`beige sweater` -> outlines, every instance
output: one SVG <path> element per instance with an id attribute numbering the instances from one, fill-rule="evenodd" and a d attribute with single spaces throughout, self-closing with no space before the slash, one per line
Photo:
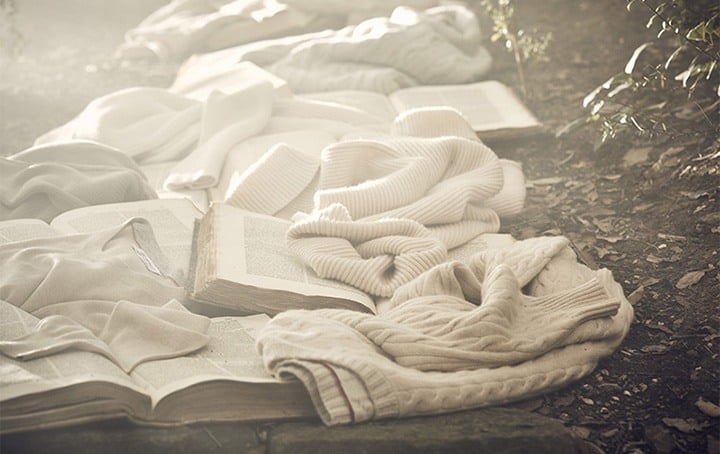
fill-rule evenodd
<path id="1" fill-rule="evenodd" d="M 563 238 L 537 238 L 516 243 L 510 246 L 480 250 L 464 263 L 452 262 L 439 265 L 397 291 L 388 311 L 376 316 L 341 310 L 291 311 L 277 315 L 259 335 L 258 348 L 268 369 L 278 376 L 296 376 L 305 384 L 325 424 L 356 422 L 379 418 L 441 413 L 517 400 L 554 389 L 588 374 L 601 358 L 615 349 L 629 329 L 633 311 L 608 270 L 594 272 L 577 263 Z M 521 293 L 520 288 L 530 288 L 529 294 Z"/>
<path id="2" fill-rule="evenodd" d="M 298 213 L 288 233 L 288 246 L 321 276 L 341 280 L 376 296 L 389 297 L 399 287 L 446 259 L 446 250 L 460 245 L 482 233 L 497 232 L 500 226 L 499 211 L 504 215 L 516 214 L 523 206 L 525 191 L 522 173 L 516 163 L 501 160 L 481 142 L 458 112 L 447 108 L 411 110 L 397 118 L 387 140 L 353 140 L 330 145 L 323 152 L 313 209 L 309 214 Z M 297 176 L 276 181 L 277 186 L 283 187 L 296 181 Z M 425 137 L 429 123 L 437 137 Z M 246 186 L 247 194 L 258 192 Z"/>

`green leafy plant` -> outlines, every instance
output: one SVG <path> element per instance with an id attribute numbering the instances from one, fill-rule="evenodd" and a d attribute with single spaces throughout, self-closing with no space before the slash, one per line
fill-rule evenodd
<path id="1" fill-rule="evenodd" d="M 596 148 L 624 131 L 631 131 L 650 136 L 665 134 L 673 136 L 693 134 L 694 135 L 717 134 L 717 120 L 712 118 L 720 104 L 720 12 L 720 3 L 715 0 L 627 0 L 627 8 L 642 6 L 650 15 L 646 26 L 657 30 L 656 40 L 644 43 L 635 49 L 622 71 L 614 75 L 587 95 L 582 104 L 588 111 L 587 115 L 573 121 L 557 132 L 559 137 L 586 124 L 598 124 L 601 136 Z M 696 127 L 688 127 L 689 122 Z"/>
<path id="2" fill-rule="evenodd" d="M 515 0 L 480 0 L 480 4 L 493 22 L 493 34 L 490 41 L 496 42 L 504 39 L 505 48 L 513 54 L 518 75 L 518 81 L 522 91 L 523 97 L 527 98 L 528 94 L 525 73 L 525 65 L 532 60 L 544 58 L 546 50 L 552 38 L 552 33 L 542 34 L 535 29 L 531 31 L 521 29 L 518 25 L 516 15 L 517 6 Z"/>

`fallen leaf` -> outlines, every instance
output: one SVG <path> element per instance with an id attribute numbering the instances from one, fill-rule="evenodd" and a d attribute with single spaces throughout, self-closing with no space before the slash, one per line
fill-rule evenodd
<path id="1" fill-rule="evenodd" d="M 646 435 L 655 448 L 656 452 L 671 452 L 675 445 L 675 440 L 670 431 L 659 425 L 655 425 L 647 428 L 645 432 Z"/>
<path id="2" fill-rule="evenodd" d="M 711 402 L 707 401 L 700 396 L 695 403 L 699 410 L 707 415 L 715 418 L 720 417 L 720 406 L 717 405 Z"/>
<path id="3" fill-rule="evenodd" d="M 664 324 L 654 322 L 654 321 L 649 320 L 644 323 L 648 328 L 655 330 L 661 331 L 669 335 L 673 335 L 674 333 L 671 329 L 667 328 Z"/>
<path id="4" fill-rule="evenodd" d="M 654 285 L 660 282 L 660 279 L 659 279 L 652 277 L 647 277 L 643 282 L 642 280 L 641 285 L 645 287 L 649 287 Z"/>
<path id="5" fill-rule="evenodd" d="M 580 397 L 580 399 L 584 404 L 589 405 L 594 405 L 594 401 L 592 399 L 584 397 Z"/>
<path id="6" fill-rule="evenodd" d="M 608 233 L 614 230 L 614 226 L 612 220 L 610 219 L 594 219 L 592 222 L 598 229 L 604 233 Z"/>
<path id="7" fill-rule="evenodd" d="M 555 399 L 554 404 L 563 407 L 571 405 L 575 400 L 575 396 L 571 394 L 567 394 L 569 395 L 559 397 L 559 398 Z"/>
<path id="8" fill-rule="evenodd" d="M 531 188 L 535 186 L 553 185 L 561 183 L 565 181 L 564 177 L 555 176 L 557 177 L 549 177 L 526 181 L 526 186 Z"/>
<path id="9" fill-rule="evenodd" d="M 712 425 L 708 422 L 700 422 L 692 418 L 685 419 L 679 418 L 663 418 L 662 421 L 665 425 L 669 427 L 674 428 L 684 433 L 692 433 L 699 432 Z"/>
<path id="10" fill-rule="evenodd" d="M 652 149 L 651 147 L 643 147 L 639 148 L 633 148 L 628 151 L 623 157 L 623 165 L 626 167 L 630 167 L 647 161 L 649 157 L 649 154 Z"/>
<path id="11" fill-rule="evenodd" d="M 683 241 L 687 239 L 687 237 L 678 235 L 668 234 L 662 233 L 658 233 L 657 235 L 659 239 L 670 240 Z"/>
<path id="12" fill-rule="evenodd" d="M 597 235 L 597 239 L 605 241 L 609 243 L 614 244 L 618 242 L 619 241 L 624 240 L 624 238 L 620 236 L 608 235 Z"/>
<path id="13" fill-rule="evenodd" d="M 632 212 L 635 213 L 645 211 L 650 208 L 655 204 L 652 203 L 644 203 L 633 207 Z"/>
<path id="14" fill-rule="evenodd" d="M 602 207 L 594 207 L 588 210 L 584 210 L 587 215 L 595 217 L 610 216 L 616 215 L 616 211 L 614 210 Z"/>
<path id="15" fill-rule="evenodd" d="M 701 270 L 697 271 L 692 271 L 687 273 L 680 278 L 677 282 L 675 286 L 676 288 L 681 289 L 687 288 L 699 282 L 705 274 L 705 270 Z"/>
<path id="16" fill-rule="evenodd" d="M 655 344 L 651 344 L 653 345 L 648 345 L 641 348 L 640 350 L 645 353 L 658 354 L 664 354 L 669 348 L 669 347 L 665 345 Z"/>
<path id="17" fill-rule="evenodd" d="M 591 432 L 589 428 L 581 426 L 571 426 L 570 429 L 573 432 L 579 437 L 582 439 L 588 439 L 590 436 Z"/>
<path id="18" fill-rule="evenodd" d="M 693 200 L 696 200 L 702 197 L 709 196 L 710 196 L 710 193 L 706 191 L 694 191 L 696 192 L 681 191 L 680 194 L 684 196 Z"/>
<path id="19" fill-rule="evenodd" d="M 618 434 L 620 429 L 616 428 L 612 428 L 604 431 L 600 433 L 600 436 L 604 438 L 611 438 Z"/>
<path id="20" fill-rule="evenodd" d="M 627 299 L 630 304 L 634 306 L 642 297 L 644 293 L 644 286 L 641 285 L 629 295 L 628 295 Z"/>
<path id="21" fill-rule="evenodd" d="M 646 261 L 655 264 L 663 263 L 664 259 L 655 255 L 651 253 L 646 257 Z"/>

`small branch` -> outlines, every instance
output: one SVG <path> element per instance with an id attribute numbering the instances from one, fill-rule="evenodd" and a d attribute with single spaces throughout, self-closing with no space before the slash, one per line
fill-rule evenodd
<path id="1" fill-rule="evenodd" d="M 704 55 L 711 60 L 718 61 L 718 57 L 712 55 L 705 50 L 698 46 L 694 41 L 687 38 L 686 34 L 682 34 L 678 32 L 675 32 L 676 36 L 680 36 L 682 39 L 693 47 L 700 53 Z M 665 17 L 661 14 L 653 7 L 651 5 L 647 4 L 647 0 L 641 0 L 641 4 L 647 8 L 654 15 L 660 19 L 664 22 L 670 24 L 670 20 Z"/>

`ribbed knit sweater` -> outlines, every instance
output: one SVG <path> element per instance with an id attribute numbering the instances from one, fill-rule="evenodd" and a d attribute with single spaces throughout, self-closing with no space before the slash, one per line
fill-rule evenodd
<path id="1" fill-rule="evenodd" d="M 387 140 L 351 140 L 331 145 L 323 150 L 313 212 L 296 216 L 288 234 L 288 246 L 322 277 L 341 280 L 376 296 L 389 297 L 399 287 L 435 265 L 445 261 L 447 249 L 458 246 L 482 233 L 495 232 L 501 227 L 498 211 L 506 215 L 516 214 L 522 208 L 525 194 L 524 181 L 518 165 L 509 161 L 502 161 L 476 137 L 467 123 L 457 111 L 445 108 L 411 110 L 398 117 Z M 285 178 L 275 183 L 281 188 L 294 184 L 301 172 L 294 178 Z M 423 137 L 430 121 L 438 137 Z M 265 191 L 244 187 L 249 195 Z"/>
<path id="2" fill-rule="evenodd" d="M 276 375 L 298 377 L 305 384 L 325 424 L 356 422 L 370 419 L 440 413 L 518 400 L 562 386 L 589 373 L 600 358 L 612 352 L 626 334 L 634 312 L 608 270 L 593 272 L 578 263 L 563 238 L 538 238 L 504 247 L 481 250 L 465 262 L 451 262 L 438 265 L 397 291 L 389 310 L 376 316 L 341 310 L 291 311 L 277 315 L 260 334 L 257 344 L 267 368 Z M 524 287 L 532 289 L 528 295 L 519 290 Z"/>

